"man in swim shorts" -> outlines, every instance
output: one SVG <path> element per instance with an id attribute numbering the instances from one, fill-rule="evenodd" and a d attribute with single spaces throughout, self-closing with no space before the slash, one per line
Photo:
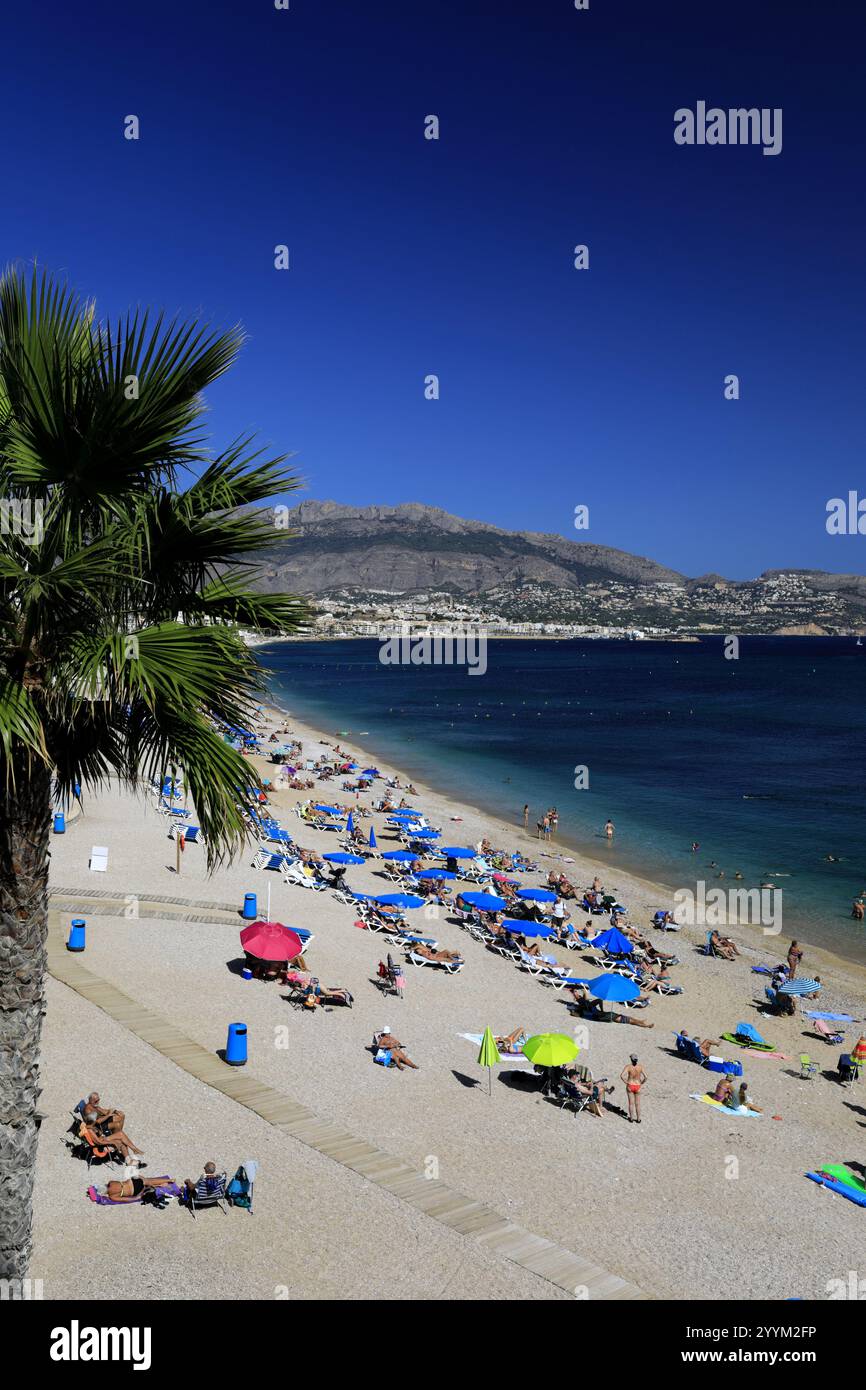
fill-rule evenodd
<path id="1" fill-rule="evenodd" d="M 637 1055 L 633 1054 L 630 1057 L 630 1063 L 623 1070 L 621 1074 L 621 1080 L 625 1083 L 628 1100 L 628 1116 L 629 1122 L 641 1123 L 640 1110 L 640 1097 L 641 1089 L 648 1079 L 642 1067 L 639 1063 Z"/>

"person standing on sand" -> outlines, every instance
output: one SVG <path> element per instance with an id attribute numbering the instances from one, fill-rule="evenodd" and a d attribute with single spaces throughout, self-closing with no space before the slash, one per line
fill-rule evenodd
<path id="1" fill-rule="evenodd" d="M 528 830 L 529 805 L 525 803 L 523 810 L 523 820 L 524 830 Z"/>
<path id="2" fill-rule="evenodd" d="M 803 952 L 796 940 L 792 940 L 787 957 L 789 971 L 788 977 L 789 982 L 794 979 L 798 967 L 803 957 Z"/>
<path id="3" fill-rule="evenodd" d="M 633 1054 L 630 1057 L 630 1064 L 626 1066 L 621 1074 L 621 1079 L 626 1086 L 628 1101 L 628 1118 L 629 1122 L 641 1123 L 640 1108 L 640 1095 L 642 1087 L 646 1084 L 648 1079 L 643 1069 L 639 1063 L 637 1055 Z"/>
<path id="4" fill-rule="evenodd" d="M 608 819 L 604 827 L 605 834 L 608 840 L 612 840 L 615 831 L 615 827 L 612 820 Z"/>

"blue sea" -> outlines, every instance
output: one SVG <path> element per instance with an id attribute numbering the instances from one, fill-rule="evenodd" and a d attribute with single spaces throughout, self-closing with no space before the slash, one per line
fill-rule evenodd
<path id="1" fill-rule="evenodd" d="M 614 886 L 616 865 L 672 887 L 694 887 L 697 877 L 712 885 L 720 869 L 728 886 L 738 870 L 749 887 L 771 878 L 783 891 L 784 931 L 866 963 L 866 927 L 850 919 L 851 899 L 866 887 L 863 804 L 866 787 L 866 649 L 850 638 L 741 638 L 738 659 L 725 659 L 722 637 L 692 642 L 494 640 L 488 643 L 487 672 L 473 677 L 465 667 L 381 665 L 377 639 L 275 644 L 258 650 L 276 702 L 315 726 L 350 739 L 444 792 L 522 825 L 522 805 L 530 803 L 530 827 L 550 805 L 559 809 L 558 844 L 584 850 L 611 865 L 605 880 Z M 617 828 L 612 846 L 602 833 L 609 816 Z M 583 767 L 588 787 L 575 789 L 576 769 Z"/>

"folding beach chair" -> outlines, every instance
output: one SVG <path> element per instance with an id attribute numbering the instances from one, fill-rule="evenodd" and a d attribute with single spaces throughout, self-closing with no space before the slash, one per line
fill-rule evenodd
<path id="1" fill-rule="evenodd" d="M 799 1058 L 800 1066 L 800 1077 L 806 1079 L 812 1079 L 819 1070 L 818 1064 L 812 1062 L 808 1054 L 801 1054 Z"/>
<path id="2" fill-rule="evenodd" d="M 227 1174 L 223 1173 L 210 1176 L 203 1174 L 192 1188 L 185 1188 L 181 1201 L 181 1205 L 186 1205 L 195 1219 L 197 1211 L 217 1207 L 226 1215 L 226 1194 Z"/>

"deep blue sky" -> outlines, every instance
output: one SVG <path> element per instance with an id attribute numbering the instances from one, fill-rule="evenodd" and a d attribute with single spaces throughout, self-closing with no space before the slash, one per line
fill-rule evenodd
<path id="1" fill-rule="evenodd" d="M 209 393 L 215 440 L 255 427 L 278 450 L 295 451 L 311 496 L 358 504 L 421 501 L 506 527 L 551 531 L 644 553 L 692 575 L 712 570 L 743 577 L 777 565 L 864 572 L 866 537 L 828 538 L 824 527 L 826 499 L 866 485 L 866 228 L 864 222 L 866 18 L 854 1 L 593 0 L 587 13 L 562 0 L 294 0 L 286 13 L 268 0 L 47 4 L 5 13 L 0 114 L 5 135 L 0 259 L 39 259 L 113 314 L 137 302 L 244 324 L 250 338 L 239 366 Z M 672 113 L 701 99 L 717 106 L 783 107 L 783 152 L 773 159 L 754 147 L 676 147 Z M 590 505 L 590 532 L 572 530 L 574 504 Z M 572 246 L 590 245 L 590 272 L 572 269 Z M 138 143 L 123 139 L 123 118 L 133 112 L 142 122 Z M 291 271 L 273 270 L 274 244 L 290 245 Z M 723 376 L 740 375 L 741 400 L 723 400 Z M 441 376 L 441 400 L 423 400 L 425 374 Z M 422 138 L 427 113 L 441 117 L 439 143 Z"/>

